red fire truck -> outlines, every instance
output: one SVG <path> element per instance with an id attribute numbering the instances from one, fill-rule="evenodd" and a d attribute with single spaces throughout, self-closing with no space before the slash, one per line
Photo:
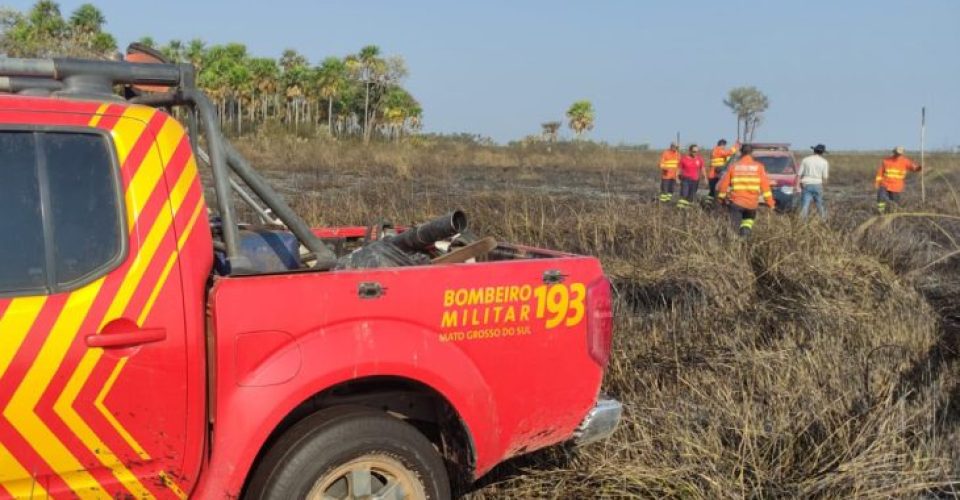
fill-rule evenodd
<path id="1" fill-rule="evenodd" d="M 589 443 L 611 434 L 621 415 L 620 403 L 598 395 L 612 336 L 611 289 L 597 259 L 473 237 L 460 210 L 410 228 L 309 228 L 220 134 L 213 105 L 196 87 L 192 65 L 118 61 L 0 59 L 0 436 L 0 496 L 31 498 L 447 498 L 507 458 L 559 443 Z M 257 223 L 239 224 L 236 203 L 249 203 Z M 212 185 L 205 194 L 199 167 L 208 168 Z"/>

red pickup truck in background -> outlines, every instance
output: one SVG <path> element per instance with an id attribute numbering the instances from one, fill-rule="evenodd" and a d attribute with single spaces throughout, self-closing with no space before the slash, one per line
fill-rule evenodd
<path id="1" fill-rule="evenodd" d="M 776 210 L 780 212 L 789 212 L 799 208 L 801 188 L 797 174 L 799 169 L 799 165 L 789 143 L 751 143 L 753 150 L 753 158 L 763 164 L 770 180 L 771 186 L 776 203 Z M 731 157 L 731 158 L 721 171 L 720 175 L 731 165 L 740 159 L 739 153 Z"/>
<path id="2" fill-rule="evenodd" d="M 0 258 L 0 496 L 75 498 L 445 498 L 508 458 L 562 442 L 588 443 L 611 434 L 620 417 L 620 403 L 598 396 L 612 337 L 611 290 L 597 259 L 470 237 L 464 213 L 457 211 L 406 230 L 308 227 L 221 136 L 212 104 L 195 88 L 193 66 L 122 62 L 0 59 L 0 224 L 4 237 Z M 211 217 L 198 171 L 198 158 L 208 158 L 216 196 Z M 238 224 L 232 190 L 269 224 Z"/>

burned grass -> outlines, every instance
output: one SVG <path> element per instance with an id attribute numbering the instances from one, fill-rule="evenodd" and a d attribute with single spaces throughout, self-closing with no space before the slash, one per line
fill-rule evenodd
<path id="1" fill-rule="evenodd" d="M 473 498 L 768 497 L 910 496 L 957 493 L 960 410 L 960 365 L 957 358 L 960 317 L 959 204 L 951 186 L 960 180 L 960 160 L 947 156 L 932 158 L 926 212 L 940 215 L 872 218 L 872 178 L 878 156 L 837 156 L 827 193 L 831 214 L 827 222 L 802 223 L 791 217 L 762 212 L 754 237 L 745 242 L 735 236 L 721 213 L 696 210 L 685 213 L 651 203 L 657 177 L 651 159 L 636 152 L 637 165 L 597 155 L 587 160 L 564 157 L 540 165 L 520 164 L 473 165 L 440 158 L 399 168 L 385 155 L 375 164 L 331 164 L 317 159 L 313 146 L 302 151 L 287 149 L 276 157 L 261 148 L 260 160 L 284 186 L 297 208 L 315 224 L 366 224 L 386 215 L 396 223 L 415 222 L 457 206 L 467 211 L 475 232 L 507 240 L 600 256 L 618 294 L 615 349 L 603 389 L 625 403 L 625 420 L 611 439 L 576 451 L 555 447 L 501 465 L 467 495 Z M 921 213 L 914 183 L 904 211 Z"/>

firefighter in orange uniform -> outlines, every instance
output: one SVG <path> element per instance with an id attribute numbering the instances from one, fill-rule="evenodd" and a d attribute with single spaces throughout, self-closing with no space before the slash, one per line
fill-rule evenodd
<path id="1" fill-rule="evenodd" d="M 717 143 L 716 147 L 713 148 L 707 176 L 708 178 L 709 193 L 706 200 L 713 202 L 716 197 L 716 188 L 720 178 L 718 170 L 725 166 L 729 158 L 735 154 L 739 148 L 739 141 L 732 148 L 726 148 L 727 142 L 725 139 L 720 139 Z"/>
<path id="2" fill-rule="evenodd" d="M 717 187 L 717 196 L 721 203 L 729 202 L 731 218 L 734 227 L 742 237 L 749 236 L 753 228 L 760 197 L 762 196 L 770 208 L 774 208 L 775 204 L 769 181 L 763 164 L 752 158 L 752 147 L 748 144 L 742 146 L 740 159 L 734 164 L 729 167 L 720 180 Z"/>
<path id="3" fill-rule="evenodd" d="M 661 171 L 661 181 L 659 201 L 665 203 L 672 201 L 674 191 L 676 187 L 677 177 L 680 156 L 677 143 L 671 143 L 669 149 L 664 151 L 661 155 L 659 163 L 659 167 Z"/>
<path id="4" fill-rule="evenodd" d="M 923 166 L 916 164 L 905 156 L 903 147 L 898 145 L 891 156 L 883 159 L 876 175 L 875 184 L 877 191 L 877 209 L 880 215 L 886 213 L 889 204 L 898 205 L 900 200 L 900 195 L 904 189 L 905 179 L 908 171 L 920 171 Z"/>

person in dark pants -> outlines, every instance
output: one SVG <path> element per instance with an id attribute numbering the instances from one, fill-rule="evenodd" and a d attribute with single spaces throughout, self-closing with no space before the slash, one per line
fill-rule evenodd
<path id="1" fill-rule="evenodd" d="M 696 200 L 697 193 L 699 186 L 699 180 L 701 175 L 705 176 L 706 174 L 703 157 L 699 155 L 699 147 L 695 144 L 691 144 L 688 149 L 688 154 L 683 156 L 680 160 L 679 167 L 679 175 L 681 184 L 680 195 L 677 205 L 680 209 L 689 208 Z"/>
<path id="2" fill-rule="evenodd" d="M 673 198 L 673 194 L 676 189 L 676 178 L 670 179 L 661 179 L 660 190 L 660 194 L 658 200 L 663 203 L 669 203 Z"/>
<path id="3" fill-rule="evenodd" d="M 727 142 L 725 139 L 721 139 L 717 142 L 717 146 L 713 148 L 707 177 L 709 190 L 707 200 L 712 203 L 716 198 L 717 192 L 716 187 L 720 179 L 719 170 L 723 168 L 727 163 L 730 157 L 736 154 L 740 146 L 739 140 L 732 148 L 726 148 Z"/>
<path id="4" fill-rule="evenodd" d="M 659 200 L 662 204 L 672 202 L 676 184 L 677 173 L 679 161 L 679 146 L 675 143 L 671 143 L 670 148 L 662 153 L 660 158 L 659 167 L 661 171 L 661 180 Z"/>
<path id="5" fill-rule="evenodd" d="M 892 156 L 883 159 L 876 175 L 875 184 L 877 191 L 877 209 L 880 216 L 888 212 L 888 205 L 899 205 L 901 194 L 905 186 L 905 179 L 908 172 L 916 172 L 921 170 L 922 166 L 916 164 L 904 155 L 904 149 L 901 145 L 893 150 Z"/>
<path id="6" fill-rule="evenodd" d="M 881 185 L 877 191 L 877 208 L 878 214 L 882 215 L 886 213 L 889 207 L 895 207 L 899 206 L 901 197 L 901 192 L 891 191 L 886 187 Z"/>
<path id="7" fill-rule="evenodd" d="M 730 203 L 730 213 L 732 225 L 739 233 L 740 237 L 746 237 L 750 235 L 752 231 L 755 222 L 757 210 L 744 208 L 734 203 Z"/>
<path id="8" fill-rule="evenodd" d="M 750 235 L 754 226 L 755 219 L 760 197 L 764 198 L 769 208 L 774 208 L 775 202 L 764 165 L 752 157 L 752 146 L 744 145 L 741 151 L 741 158 L 727 169 L 719 183 L 717 196 L 721 203 L 729 203 L 731 219 L 734 229 L 738 231 L 741 237 L 746 237 Z"/>

